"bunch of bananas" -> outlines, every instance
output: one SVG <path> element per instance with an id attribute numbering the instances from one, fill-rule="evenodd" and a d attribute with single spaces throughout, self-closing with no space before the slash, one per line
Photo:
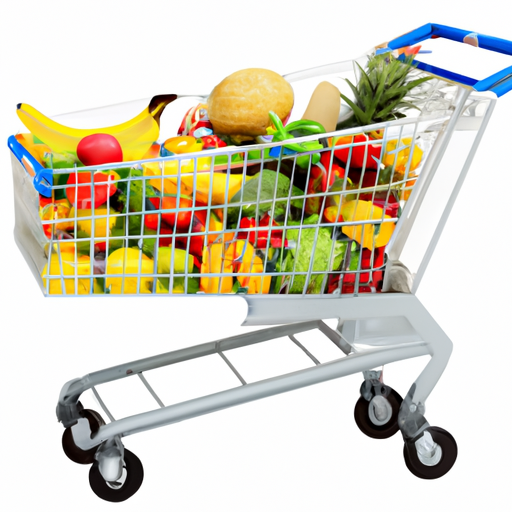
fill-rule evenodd
<path id="1" fill-rule="evenodd" d="M 153 143 L 158 139 L 160 127 L 160 117 L 166 106 L 178 97 L 174 94 L 170 95 L 160 95 L 153 97 L 147 107 L 138 115 L 124 123 L 109 127 L 93 129 L 82 129 L 72 128 L 61 124 L 47 117 L 28 104 L 23 103 L 17 104 L 17 113 L 19 118 L 35 137 L 45 144 L 55 153 L 76 156 L 80 161 L 79 146 L 87 137 L 101 135 L 106 137 L 99 143 L 104 146 L 106 141 L 113 149 L 117 143 L 121 152 L 114 151 L 115 159 L 109 161 L 118 161 L 120 153 L 123 161 L 132 161 L 141 159 L 148 151 Z M 87 165 L 98 165 L 97 161 L 93 162 L 81 162 Z M 87 152 L 83 145 L 83 153 L 87 156 Z"/>

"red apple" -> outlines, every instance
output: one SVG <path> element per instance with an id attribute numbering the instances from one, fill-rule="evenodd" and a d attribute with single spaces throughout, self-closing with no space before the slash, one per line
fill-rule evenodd
<path id="1" fill-rule="evenodd" d="M 123 158 L 122 148 L 117 140 L 114 136 L 107 134 L 97 133 L 85 137 L 80 141 L 77 147 L 77 156 L 82 163 L 87 166 L 95 166 L 115 162 L 121 162 Z"/>

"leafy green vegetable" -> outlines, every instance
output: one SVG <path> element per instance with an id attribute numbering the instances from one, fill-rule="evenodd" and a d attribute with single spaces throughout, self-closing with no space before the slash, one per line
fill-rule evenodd
<path id="1" fill-rule="evenodd" d="M 261 172 L 256 174 L 254 178 L 246 182 L 240 191 L 239 191 L 231 198 L 230 203 L 237 203 L 244 202 L 249 203 L 239 207 L 230 207 L 228 210 L 228 225 L 236 226 L 241 212 L 241 217 L 253 217 L 260 216 L 267 212 L 273 208 L 274 217 L 285 214 L 291 187 L 291 196 L 299 196 L 305 194 L 302 190 L 292 185 L 290 179 L 281 173 L 266 169 Z M 302 210 L 304 199 L 296 199 L 291 201 L 291 205 Z"/>
<path id="2" fill-rule="evenodd" d="M 124 169 L 117 171 L 122 179 L 129 178 L 129 182 L 121 182 L 119 187 L 120 193 L 117 200 L 121 210 L 125 213 L 129 212 L 134 213 L 141 213 L 145 211 L 145 202 L 146 198 L 157 196 L 154 189 L 149 183 L 149 180 L 144 179 L 142 170 L 134 167 L 128 170 L 128 172 Z M 134 236 L 141 234 L 142 222 L 142 215 L 126 215 L 126 221 L 128 234 Z M 127 191 L 128 186 L 124 183 L 129 183 L 129 195 Z M 152 234 L 145 230 L 143 234 Z"/>
<path id="3" fill-rule="evenodd" d="M 332 240 L 332 228 L 322 227 L 307 227 L 308 224 L 314 224 L 318 222 L 318 214 L 303 220 L 303 229 L 287 229 L 286 237 L 293 247 L 287 251 L 283 261 L 278 266 L 278 270 L 286 274 L 304 272 L 309 272 L 312 258 L 312 272 L 323 272 L 319 274 L 312 274 L 307 285 L 306 293 L 313 294 L 322 293 L 326 283 L 327 272 L 341 263 L 347 247 L 347 242 L 340 242 Z M 277 285 L 282 289 L 284 285 L 289 284 L 289 293 L 303 293 L 308 277 L 307 275 L 295 275 L 292 282 L 292 276 L 283 276 L 283 281 Z"/>

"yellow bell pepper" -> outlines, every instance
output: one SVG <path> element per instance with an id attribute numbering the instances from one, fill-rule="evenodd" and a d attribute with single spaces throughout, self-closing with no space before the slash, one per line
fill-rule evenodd
<path id="1" fill-rule="evenodd" d="M 382 222 L 379 226 L 378 233 L 376 233 L 375 224 L 343 225 L 342 230 L 345 235 L 361 244 L 362 246 L 371 250 L 375 248 L 384 246 L 389 242 L 394 230 L 395 224 L 391 222 Z M 342 203 L 341 212 L 344 222 L 391 219 L 390 215 L 384 215 L 383 209 L 375 205 L 371 201 L 355 200 Z"/>
<path id="2" fill-rule="evenodd" d="M 181 193 L 186 193 L 183 184 L 185 178 L 188 178 L 188 182 L 192 184 L 189 188 L 193 187 L 193 175 L 196 164 L 197 174 L 210 171 L 211 167 L 211 157 L 198 157 L 195 165 L 193 159 L 185 159 L 181 160 L 181 167 L 179 160 L 171 160 L 163 162 L 151 162 L 142 164 L 144 176 L 155 176 L 154 179 L 149 180 L 150 184 L 157 189 L 167 194 L 177 194 L 178 173 L 179 171 L 182 184 L 181 189 Z M 170 176 L 167 178 L 164 176 Z"/>
<path id="3" fill-rule="evenodd" d="M 385 152 L 381 162 L 386 166 L 395 166 L 395 172 L 403 175 L 406 171 L 409 158 L 411 158 L 409 172 L 415 170 L 419 165 L 423 157 L 423 150 L 415 143 L 412 152 L 412 158 L 411 155 L 411 148 L 413 145 L 413 139 L 409 137 L 406 137 L 399 140 L 398 139 L 387 141 L 385 148 Z M 397 145 L 399 149 L 397 152 Z"/>
<path id="4" fill-rule="evenodd" d="M 223 257 L 224 247 L 224 243 L 214 243 L 203 249 L 203 254 L 201 268 L 201 274 L 218 273 L 223 273 L 232 274 L 233 270 L 232 266 L 229 262 L 225 262 Z M 216 276 L 210 277 L 202 276 L 200 280 L 200 290 L 206 293 L 231 293 L 233 285 L 233 275 L 225 277 Z"/>
<path id="5" fill-rule="evenodd" d="M 203 149 L 203 141 L 192 136 L 177 136 L 169 138 L 163 144 L 164 149 L 171 153 L 180 154 L 198 152 Z"/>
<path id="6" fill-rule="evenodd" d="M 212 234 L 208 234 L 208 244 L 212 244 L 216 243 L 219 244 L 223 242 L 226 243 L 232 241 L 235 235 L 235 232 L 225 232 L 224 226 L 222 218 L 222 210 L 212 210 L 210 212 L 209 225 L 208 232 Z"/>
<path id="7" fill-rule="evenodd" d="M 253 245 L 245 240 L 237 240 L 227 244 L 221 243 L 214 243 L 205 249 L 203 255 L 203 262 L 201 268 L 201 273 L 221 273 L 230 275 L 226 277 L 201 277 L 200 288 L 206 293 L 231 293 L 233 286 L 233 278 L 236 277 L 241 287 L 247 288 L 249 294 L 269 293 L 271 281 L 271 276 L 258 276 L 236 275 L 240 273 L 263 274 L 264 270 L 261 258 L 256 255 Z"/>
<path id="8" fill-rule="evenodd" d="M 109 211 L 105 208 L 100 207 L 94 210 L 94 238 L 104 238 L 110 234 L 110 231 L 116 222 L 119 214 L 111 208 Z M 69 224 L 73 225 L 74 223 L 73 219 L 76 213 L 77 221 L 76 221 L 78 230 L 84 231 L 86 233 L 90 236 L 92 236 L 92 219 L 80 219 L 83 217 L 88 217 L 92 216 L 92 210 L 88 209 L 80 209 L 76 210 L 72 207 L 69 214 L 69 221 L 57 224 L 58 229 L 69 229 Z M 107 213 L 109 213 L 108 220 L 108 228 L 107 225 Z"/>

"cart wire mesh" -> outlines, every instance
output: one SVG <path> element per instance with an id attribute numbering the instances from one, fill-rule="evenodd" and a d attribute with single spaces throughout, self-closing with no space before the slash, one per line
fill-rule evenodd
<path id="1" fill-rule="evenodd" d="M 402 217 L 407 216 L 411 201 L 429 181 L 438 159 L 437 147 L 446 141 L 456 116 L 472 116 L 480 100 L 469 96 L 469 91 L 437 78 L 423 84 L 422 101 L 417 103 L 419 112 L 411 110 L 406 117 L 389 122 L 272 142 L 206 149 L 163 156 L 160 145 L 154 144 L 154 158 L 92 167 L 62 167 L 49 162 L 53 177 L 50 197 L 38 196 L 38 224 L 29 226 L 44 242 L 44 265 L 38 263 L 38 276 L 45 295 L 237 294 L 248 295 L 352 295 L 381 292 L 389 249 L 401 231 Z"/>

